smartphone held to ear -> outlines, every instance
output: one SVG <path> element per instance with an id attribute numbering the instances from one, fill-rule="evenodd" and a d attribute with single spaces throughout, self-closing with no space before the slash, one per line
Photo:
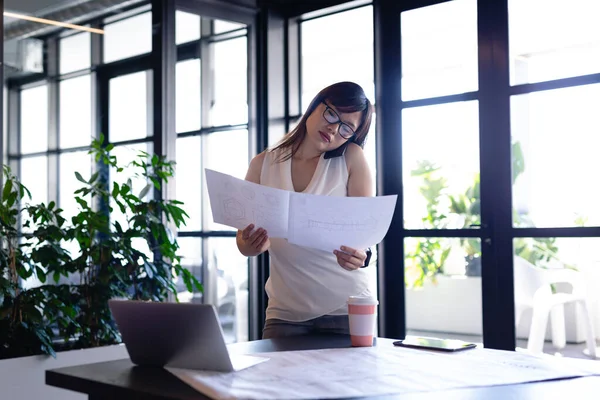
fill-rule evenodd
<path id="1" fill-rule="evenodd" d="M 459 340 L 433 338 L 423 337 L 407 336 L 405 339 L 393 342 L 394 346 L 406 347 L 420 349 L 435 350 L 447 352 L 453 352 L 476 348 L 478 344 L 466 342 Z"/>

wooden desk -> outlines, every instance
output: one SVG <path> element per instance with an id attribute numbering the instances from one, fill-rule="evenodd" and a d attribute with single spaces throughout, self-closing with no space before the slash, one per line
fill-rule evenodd
<path id="1" fill-rule="evenodd" d="M 84 365 L 46 371 L 46 384 L 57 387 L 87 394 L 90 400 L 110 399 L 145 400 L 197 400 L 207 398 L 165 370 L 158 368 L 139 367 L 132 364 L 129 359 Z M 565 400 L 600 399 L 600 376 L 535 383 L 465 389 L 437 392 L 384 396 L 376 399 L 429 400 L 439 399 L 450 400 L 468 400 L 483 399 L 487 400 L 548 399 Z M 237 353 L 258 353 L 265 352 L 350 347 L 350 342 L 347 336 L 310 336 L 268 340 L 262 340 L 232 345 L 229 351 Z M 378 338 L 378 342 L 393 340 Z"/>

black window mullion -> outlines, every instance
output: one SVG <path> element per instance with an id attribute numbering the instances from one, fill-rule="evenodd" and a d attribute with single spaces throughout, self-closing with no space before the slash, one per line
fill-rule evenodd
<path id="1" fill-rule="evenodd" d="M 509 79 L 508 6 L 507 0 L 500 0 L 492 2 L 479 0 L 477 8 L 478 22 L 479 88 L 481 196 L 481 214 L 483 239 L 482 244 L 482 295 L 484 346 L 491 348 L 515 351 L 515 324 L 514 301 L 512 225 L 512 189 Z"/>
<path id="2" fill-rule="evenodd" d="M 452 1 L 454 0 L 403 0 L 399 6 L 401 12 L 409 11 L 415 9 L 422 8 L 439 4 L 446 2 Z"/>
<path id="3" fill-rule="evenodd" d="M 60 95 L 60 84 L 58 80 L 60 59 L 59 38 L 54 37 L 46 40 L 47 58 L 48 88 L 48 148 L 49 152 L 47 157 L 48 171 L 47 182 L 48 180 L 48 202 L 53 201 L 58 202 L 59 198 L 59 187 L 60 183 L 59 178 L 59 154 L 50 152 L 59 150 L 60 122 L 60 107 L 59 103 Z"/>
<path id="4" fill-rule="evenodd" d="M 378 275 L 378 290 L 380 302 L 379 336 L 393 338 L 404 338 L 406 333 L 405 308 L 404 249 L 402 173 L 402 147 L 401 78 L 401 47 L 399 2 L 395 0 L 380 0 L 374 2 L 375 75 L 377 114 L 376 127 L 378 160 L 377 161 L 377 170 L 386 172 L 378 174 L 379 195 L 398 195 L 394 216 L 386 236 L 379 246 Z"/>
<path id="5" fill-rule="evenodd" d="M 556 237 L 572 238 L 591 237 L 600 237 L 600 227 L 553 227 L 551 228 L 514 228 L 512 231 L 512 237 L 519 237 L 526 238 L 535 237 L 539 238 Z"/>

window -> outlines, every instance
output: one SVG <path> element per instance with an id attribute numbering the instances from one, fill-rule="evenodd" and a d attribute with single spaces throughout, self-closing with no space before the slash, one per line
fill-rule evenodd
<path id="1" fill-rule="evenodd" d="M 242 255 L 237 248 L 236 238 L 218 238 L 214 237 L 208 239 L 209 262 L 211 271 L 217 271 L 217 290 L 213 293 L 217 298 L 215 302 L 219 316 L 227 342 L 242 341 L 248 341 L 248 258 Z"/>
<path id="2" fill-rule="evenodd" d="M 37 156 L 35 157 L 26 157 L 21 160 L 20 171 L 20 179 L 22 184 L 29 189 L 31 196 L 31 200 L 25 198 L 25 203 L 33 204 L 48 203 L 48 160 L 47 156 Z"/>
<path id="3" fill-rule="evenodd" d="M 598 133 L 600 121 L 597 110 L 600 99 L 600 85 L 596 84 L 512 96 L 511 101 L 511 117 L 513 144 L 513 224 L 518 227 L 557 227 L 600 226 L 600 185 L 594 184 L 590 176 L 590 171 L 600 171 L 600 162 L 597 153 L 600 148 L 600 137 Z"/>
<path id="4" fill-rule="evenodd" d="M 215 34 L 219 34 L 231 31 L 245 28 L 244 24 L 227 21 L 221 20 L 214 20 L 213 25 L 213 33 Z"/>
<path id="5" fill-rule="evenodd" d="M 204 167 L 234 176 L 240 179 L 244 179 L 249 164 L 248 151 L 248 130 L 238 130 L 212 133 L 205 137 L 204 145 L 206 150 L 203 154 L 204 156 Z M 208 216 L 206 230 L 220 230 L 235 231 L 234 228 L 214 223 L 212 219 L 212 213 L 208 199 L 208 190 L 204 188 L 206 202 L 205 214 Z"/>
<path id="6" fill-rule="evenodd" d="M 151 114 L 149 112 L 148 86 L 151 85 L 151 72 L 144 71 L 111 79 L 109 90 L 109 137 L 111 142 L 118 142 L 139 139 L 149 136 L 149 117 Z"/>
<path id="7" fill-rule="evenodd" d="M 239 38 L 213 43 L 214 64 L 212 64 L 212 70 L 214 86 L 214 95 L 209 117 L 209 126 L 230 125 L 248 123 L 247 88 L 248 84 L 247 71 L 247 38 L 244 36 Z"/>
<path id="8" fill-rule="evenodd" d="M 248 259 L 240 254 L 235 241 L 235 229 L 213 223 L 208 194 L 204 182 L 204 168 L 211 168 L 243 179 L 249 164 L 248 111 L 248 64 L 247 31 L 243 29 L 246 25 L 219 23 L 206 17 L 200 19 L 193 16 L 181 14 L 177 22 L 177 31 L 187 30 L 190 40 L 200 40 L 199 44 L 203 50 L 201 61 L 198 55 L 179 61 L 176 68 L 176 128 L 177 134 L 176 198 L 184 203 L 182 207 L 189 216 L 186 226 L 181 228 L 178 240 L 181 247 L 182 262 L 204 285 L 204 293 L 189 293 L 181 281 L 176 283 L 181 301 L 213 304 L 217 310 L 227 343 L 248 340 Z M 225 39 L 210 35 L 199 36 L 200 23 L 206 22 L 214 27 L 213 31 L 239 29 L 237 33 L 229 33 Z M 184 43 L 183 34 L 177 40 Z"/>
<path id="9" fill-rule="evenodd" d="M 116 157 L 118 166 L 122 167 L 124 171 L 118 172 L 112 168 L 109 173 L 110 177 L 109 186 L 112 190 L 113 182 L 116 182 L 121 185 L 127 183 L 131 178 L 132 190 L 133 194 L 138 195 L 148 183 L 141 177 L 135 175 L 139 173 L 139 169 L 130 165 L 133 161 L 138 159 L 140 150 L 152 155 L 152 143 L 140 143 L 130 145 L 116 146 L 110 153 Z M 118 222 L 122 227 L 127 226 L 127 214 L 122 213 L 118 206 L 111 200 L 111 206 L 113 209 L 111 215 L 111 225 Z M 152 190 L 150 190 L 146 196 L 152 196 Z"/>
<path id="10" fill-rule="evenodd" d="M 475 277 L 481 276 L 481 242 L 479 238 L 453 238 L 411 237 L 404 240 L 405 256 L 405 277 L 407 288 L 406 293 L 406 326 L 415 335 L 421 332 L 432 332 L 439 331 L 468 334 L 471 340 L 482 335 L 482 279 L 464 279 L 465 275 Z"/>
<path id="11" fill-rule="evenodd" d="M 406 11 L 401 14 L 402 60 L 402 99 L 405 101 L 474 91 L 478 89 L 477 56 L 477 15 L 476 0 L 454 0 L 432 6 Z"/>
<path id="12" fill-rule="evenodd" d="M 45 152 L 48 148 L 48 90 L 46 84 L 32 88 L 22 90 L 21 95 L 20 118 L 20 149 L 21 153 L 26 153 Z"/>
<path id="13" fill-rule="evenodd" d="M 402 121 L 403 144 L 402 151 L 405 227 L 409 229 L 428 229 L 461 228 L 480 223 L 479 206 L 479 149 L 478 102 L 470 101 L 404 109 Z"/>
<path id="14" fill-rule="evenodd" d="M 83 76 L 66 80 L 60 81 L 59 98 L 59 122 L 60 126 L 59 131 L 59 143 L 61 148 L 69 148 L 89 145 L 92 140 L 92 123 L 91 114 L 92 110 L 91 99 L 91 82 L 90 75 L 83 75 Z"/>
<path id="15" fill-rule="evenodd" d="M 58 188 L 59 192 L 58 204 L 63 210 L 63 217 L 70 221 L 70 218 L 78 213 L 79 207 L 78 203 L 74 199 L 74 192 L 84 186 L 75 176 L 75 172 L 80 173 L 83 178 L 89 180 L 92 170 L 92 159 L 86 150 L 77 152 L 70 152 L 61 154 L 59 160 L 59 184 Z M 91 196 L 87 196 L 88 205 L 91 200 Z"/>
<path id="16" fill-rule="evenodd" d="M 510 81 L 512 85 L 531 83 L 595 73 L 600 72 L 600 31 L 598 27 L 598 18 L 600 14 L 600 3 L 595 0 L 579 0 L 567 3 L 561 2 L 550 2 L 542 0 L 509 0 L 510 70 Z"/>
<path id="17" fill-rule="evenodd" d="M 178 10 L 176 12 L 176 44 L 180 44 L 200 39 L 201 31 L 201 19 L 199 15 L 189 13 Z"/>
<path id="18" fill-rule="evenodd" d="M 201 126 L 201 67 L 199 59 L 193 59 L 177 63 L 176 70 L 176 131 L 179 133 L 199 130 Z"/>
<path id="19" fill-rule="evenodd" d="M 147 12 L 119 21 L 107 24 L 104 28 L 104 62 L 108 63 L 119 60 L 151 52 L 152 50 L 152 16 L 151 12 Z"/>
<path id="20" fill-rule="evenodd" d="M 454 0 L 402 12 L 400 16 L 401 44 L 401 97 L 404 102 L 421 99 L 429 99 L 425 105 L 402 104 L 402 183 L 404 227 L 408 232 L 404 233 L 404 269 L 406 305 L 406 328 L 411 335 L 423 335 L 427 332 L 467 334 L 470 340 L 479 341 L 483 332 L 481 262 L 482 258 L 481 237 L 471 237 L 470 229 L 481 227 L 480 199 L 479 100 L 451 101 L 438 97 L 478 91 L 478 77 L 477 1 L 473 0 Z"/>
<path id="21" fill-rule="evenodd" d="M 204 176 L 202 167 L 201 148 L 201 136 L 192 136 L 194 137 L 178 138 L 176 151 L 177 155 L 176 176 L 177 180 L 176 191 L 176 199 L 185 203 L 181 206 L 185 210 L 189 217 L 185 226 L 180 229 L 183 231 L 202 231 L 202 183 Z"/>
<path id="22" fill-rule="evenodd" d="M 306 109 L 313 98 L 323 88 L 337 82 L 349 80 L 361 85 L 371 102 L 375 101 L 374 91 L 373 10 L 371 6 L 366 6 L 360 8 L 302 22 L 301 27 L 301 52 L 302 86 L 301 90 L 302 110 Z"/>
<path id="23" fill-rule="evenodd" d="M 64 38 L 60 40 L 60 51 L 59 70 L 60 74 L 64 74 L 89 68 L 91 63 L 91 34 L 86 32 L 72 35 Z"/>

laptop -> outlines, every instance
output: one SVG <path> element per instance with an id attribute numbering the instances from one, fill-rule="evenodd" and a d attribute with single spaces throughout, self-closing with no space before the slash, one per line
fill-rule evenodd
<path id="1" fill-rule="evenodd" d="M 229 372 L 238 371 L 268 360 L 268 358 L 243 355 L 229 355 L 222 330 L 214 305 L 184 303 L 150 302 L 130 300 L 109 300 L 109 306 L 130 358 L 133 363 L 140 366 L 167 367 L 186 369 Z"/>

